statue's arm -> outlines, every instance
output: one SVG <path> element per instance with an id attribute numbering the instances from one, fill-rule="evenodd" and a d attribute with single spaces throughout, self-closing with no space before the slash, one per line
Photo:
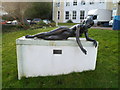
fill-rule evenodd
<path id="1" fill-rule="evenodd" d="M 79 39 L 80 34 L 79 36 L 80 28 L 79 30 L 77 26 L 76 35 L 76 40 L 79 46 L 83 53 L 87 54 L 87 52 L 83 47 L 80 40 Z"/>
<path id="2" fill-rule="evenodd" d="M 87 41 L 92 41 L 95 46 L 96 47 L 97 47 L 97 43 L 96 40 L 89 38 L 88 33 L 89 32 L 86 32 L 84 33 Z"/>

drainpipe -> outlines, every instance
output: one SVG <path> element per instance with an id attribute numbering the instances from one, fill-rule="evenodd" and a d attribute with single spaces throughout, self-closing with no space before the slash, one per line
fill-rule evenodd
<path id="1" fill-rule="evenodd" d="M 59 10 L 57 5 L 57 12 L 56 16 L 57 14 L 56 19 L 56 27 L 58 27 L 58 12 Z M 58 3 L 57 4 L 58 6 Z"/>

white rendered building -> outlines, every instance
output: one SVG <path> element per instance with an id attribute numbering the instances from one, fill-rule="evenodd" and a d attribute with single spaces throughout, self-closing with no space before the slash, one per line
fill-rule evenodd
<path id="1" fill-rule="evenodd" d="M 110 1 L 106 0 L 53 0 L 53 19 L 54 21 L 64 23 L 68 21 L 69 20 L 71 20 L 75 23 L 79 23 L 86 17 L 89 10 L 96 9 L 105 9 L 112 10 L 112 1 L 108 0 Z"/>

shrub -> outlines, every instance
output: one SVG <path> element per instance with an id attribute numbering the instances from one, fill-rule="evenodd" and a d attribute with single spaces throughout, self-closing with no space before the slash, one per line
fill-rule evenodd
<path id="1" fill-rule="evenodd" d="M 11 21 L 15 19 L 11 16 L 7 15 L 3 15 L 2 18 L 4 20 L 10 20 Z"/>
<path id="2" fill-rule="evenodd" d="M 42 26 L 44 25 L 34 24 L 36 25 L 32 25 L 31 24 L 30 29 L 36 29 L 44 27 Z"/>
<path id="3" fill-rule="evenodd" d="M 51 20 L 51 23 L 55 23 L 55 21 Z"/>
<path id="4" fill-rule="evenodd" d="M 55 27 L 57 25 L 54 23 L 49 23 L 48 25 L 52 27 Z"/>
<path id="5" fill-rule="evenodd" d="M 47 24 L 42 21 L 41 21 L 37 23 L 38 25 L 47 26 L 45 25 Z"/>
<path id="6" fill-rule="evenodd" d="M 72 20 L 68 20 L 67 23 L 73 23 L 73 21 Z"/>

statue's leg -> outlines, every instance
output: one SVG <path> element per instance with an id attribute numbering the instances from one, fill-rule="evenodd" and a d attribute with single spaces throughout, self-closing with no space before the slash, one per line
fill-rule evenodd
<path id="1" fill-rule="evenodd" d="M 50 35 L 52 36 L 48 36 L 42 37 L 42 39 L 47 40 L 66 40 L 68 38 L 65 38 L 60 35 Z"/>
<path id="2" fill-rule="evenodd" d="M 46 35 L 44 34 L 46 33 L 39 33 L 41 34 L 29 35 L 24 36 L 27 38 L 32 38 L 36 37 L 40 38 Z"/>
<path id="3" fill-rule="evenodd" d="M 87 41 L 92 41 L 95 46 L 96 47 L 97 47 L 97 43 L 96 40 L 92 39 L 88 37 L 88 34 L 89 33 L 85 32 L 85 36 Z"/>
<path id="4" fill-rule="evenodd" d="M 35 38 L 33 37 L 43 38 L 47 36 L 60 34 L 63 32 L 68 30 L 68 28 L 60 28 L 62 27 L 58 28 L 54 30 L 47 32 L 40 33 L 35 35 L 27 35 L 26 38 Z"/>

